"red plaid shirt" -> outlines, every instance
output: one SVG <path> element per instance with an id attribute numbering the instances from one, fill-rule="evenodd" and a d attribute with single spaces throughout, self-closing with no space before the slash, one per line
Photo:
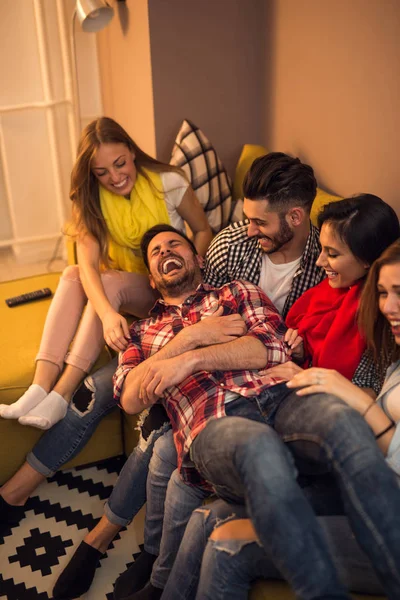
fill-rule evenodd
<path id="1" fill-rule="evenodd" d="M 213 315 L 220 305 L 224 307 L 223 315 L 240 314 L 244 320 L 248 330 L 247 335 L 257 337 L 268 350 L 268 360 L 265 369 L 289 360 L 283 340 L 286 328 L 277 310 L 263 292 L 256 286 L 247 282 L 235 281 L 218 288 L 205 284 L 200 284 L 195 293 L 189 297 L 180 306 L 165 304 L 162 300 L 158 300 L 152 310 L 150 318 L 133 323 L 130 329 L 131 341 L 126 351 L 120 355 L 120 362 L 114 377 L 114 394 L 118 402 L 126 376 L 130 370 L 165 346 L 181 329 L 195 324 L 205 317 Z M 165 391 L 161 400 L 165 407 L 172 424 L 178 457 L 178 465 L 182 478 L 188 483 L 199 485 L 197 472 L 191 467 L 188 454 L 191 444 L 210 418 L 225 417 L 225 392 L 229 391 L 244 396 L 257 396 L 264 389 L 283 380 L 259 374 L 258 370 L 236 370 L 231 371 L 196 372 L 182 381 L 179 385 L 170 387 Z"/>

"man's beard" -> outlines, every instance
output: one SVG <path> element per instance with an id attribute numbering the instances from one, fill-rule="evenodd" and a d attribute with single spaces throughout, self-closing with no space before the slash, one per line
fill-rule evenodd
<path id="1" fill-rule="evenodd" d="M 290 228 L 283 215 L 280 215 L 280 227 L 278 233 L 273 237 L 265 236 L 261 235 L 257 236 L 257 239 L 267 239 L 272 242 L 272 246 L 267 251 L 261 246 L 262 251 L 267 254 L 271 254 L 278 251 L 283 246 L 292 240 L 294 236 L 293 230 Z"/>
<path id="2" fill-rule="evenodd" d="M 162 275 L 157 282 L 157 290 L 164 296 L 175 297 L 179 297 L 187 291 L 192 291 L 201 282 L 201 273 L 199 268 L 194 265 L 182 271 L 184 272 L 180 275 L 172 280 L 165 279 Z"/>

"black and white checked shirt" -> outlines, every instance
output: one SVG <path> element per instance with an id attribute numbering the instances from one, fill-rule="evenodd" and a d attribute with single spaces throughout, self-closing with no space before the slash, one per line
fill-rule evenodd
<path id="1" fill-rule="evenodd" d="M 258 286 L 260 278 L 263 252 L 256 237 L 248 237 L 247 232 L 249 221 L 245 220 L 233 223 L 221 231 L 213 240 L 206 255 L 204 277 L 205 282 L 216 287 L 222 286 L 234 280 L 246 280 Z M 311 224 L 310 232 L 298 269 L 294 275 L 291 288 L 284 305 L 281 315 L 285 318 L 289 310 L 294 303 L 303 293 L 323 280 L 326 272 L 315 264 L 321 250 L 318 229 Z M 372 388 L 378 394 L 382 384 L 382 379 L 368 353 L 365 352 L 353 377 L 353 383 L 360 387 Z"/>
<path id="2" fill-rule="evenodd" d="M 219 287 L 233 280 L 246 280 L 259 286 L 263 252 L 256 237 L 248 237 L 247 232 L 249 222 L 245 220 L 231 224 L 219 233 L 212 242 L 206 255 L 206 261 L 204 277 L 208 284 Z M 316 261 L 321 251 L 318 229 L 312 225 L 310 231 L 299 267 L 294 275 L 291 288 L 284 305 L 282 316 L 285 318 L 289 310 L 294 303 L 303 293 L 323 280 L 326 272 L 321 268 L 316 266 Z"/>

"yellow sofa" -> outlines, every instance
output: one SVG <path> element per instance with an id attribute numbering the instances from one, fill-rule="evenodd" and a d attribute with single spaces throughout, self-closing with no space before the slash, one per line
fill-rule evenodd
<path id="1" fill-rule="evenodd" d="M 34 369 L 34 361 L 39 345 L 46 314 L 50 304 L 50 298 L 10 308 L 6 305 L 5 300 L 10 297 L 47 287 L 54 293 L 59 280 L 60 273 L 53 273 L 0 283 L 0 319 L 1 325 L 0 348 L 0 403 L 10 404 L 19 398 L 31 383 Z M 89 463 L 125 453 L 129 454 L 137 441 L 136 419 L 123 414 L 117 409 L 103 420 L 87 445 L 80 454 L 67 464 L 65 468 Z M 18 468 L 23 462 L 26 455 L 42 434 L 38 429 L 21 425 L 15 420 L 0 419 L 0 484 L 4 483 Z M 96 364 L 96 369 L 110 359 L 105 349 Z"/>
<path id="2" fill-rule="evenodd" d="M 50 302 L 50 298 L 10 309 L 5 303 L 5 298 L 47 287 L 54 293 L 57 286 L 60 274 L 52 273 L 0 283 L 0 321 L 2 325 L 0 340 L 0 403 L 10 404 L 19 398 L 31 383 L 33 375 L 35 355 L 38 349 L 46 315 Z M 66 464 L 65 468 L 86 464 L 123 454 L 129 455 L 137 440 L 136 419 L 123 414 L 117 408 L 101 422 L 87 445 L 73 460 Z M 41 430 L 19 425 L 18 421 L 0 419 L 0 484 L 4 483 L 18 468 L 23 462 L 26 455 L 42 434 Z M 259 581 L 253 588 L 250 596 L 251 600 L 294 600 L 295 596 L 284 582 L 272 581 Z M 234 188 L 239 195 L 244 175 L 254 159 L 267 151 L 261 146 L 246 145 L 239 160 Z M 324 203 L 341 199 L 319 189 L 313 208 L 312 219 L 315 224 L 318 211 Z M 96 369 L 110 359 L 105 349 L 96 364 Z M 360 600 L 376 599 L 385 600 L 380 597 L 353 595 Z M 72 249 L 69 258 L 69 262 L 75 262 Z"/>

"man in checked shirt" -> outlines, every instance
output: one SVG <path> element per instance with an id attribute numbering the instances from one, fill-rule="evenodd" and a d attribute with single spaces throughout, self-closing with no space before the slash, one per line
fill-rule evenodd
<path id="1" fill-rule="evenodd" d="M 233 223 L 221 231 L 211 243 L 206 256 L 205 281 L 217 287 L 234 280 L 246 280 L 258 285 L 263 290 L 285 318 L 290 308 L 303 293 L 320 282 L 325 276 L 324 270 L 315 264 L 321 251 L 318 229 L 310 223 L 310 212 L 316 194 L 317 184 L 312 167 L 286 154 L 274 152 L 256 159 L 244 179 L 243 188 L 245 220 Z"/>
<path id="2" fill-rule="evenodd" d="M 163 403 L 171 421 L 178 458 L 178 470 L 173 473 L 168 487 L 160 555 L 168 558 L 164 567 L 168 571 L 168 562 L 178 547 L 187 521 L 194 507 L 213 491 L 229 502 L 246 503 L 258 537 L 265 550 L 270 554 L 299 597 L 343 600 L 349 597 L 333 565 L 323 532 L 310 505 L 298 485 L 292 456 L 285 445 L 271 427 L 282 403 L 293 391 L 264 370 L 288 360 L 283 342 L 284 327 L 279 313 L 259 288 L 249 283 L 235 281 L 218 288 L 202 283 L 200 263 L 191 242 L 171 227 L 160 225 L 148 231 L 142 240 L 142 253 L 148 263 L 151 285 L 162 294 L 149 318 L 131 325 L 131 344 L 121 357 L 114 379 L 115 393 L 125 411 L 134 414 L 157 402 Z M 326 399 L 320 394 L 315 396 L 315 436 L 320 435 L 326 418 L 340 428 L 349 420 L 355 432 L 335 459 L 340 461 L 364 452 L 364 446 L 371 450 L 367 465 L 371 473 L 382 470 L 383 457 L 369 440 L 367 427 L 356 427 L 363 418 L 353 411 L 353 417 L 343 404 L 330 397 L 334 409 L 327 418 Z M 361 529 L 371 522 L 382 532 L 390 552 L 397 554 L 387 533 L 394 514 L 386 515 L 388 523 L 378 522 L 373 511 L 364 505 L 365 516 L 352 514 Z M 142 590 L 125 597 L 129 600 L 161 599 L 163 565 L 158 564 L 161 580 L 152 579 Z M 380 492 L 400 495 L 388 474 Z M 354 512 L 353 500 L 349 498 L 348 513 Z M 357 482 L 359 493 L 365 484 L 362 477 Z"/>
<path id="3" fill-rule="evenodd" d="M 318 231 L 310 222 L 310 211 L 316 192 L 317 184 L 311 167 L 283 153 L 272 153 L 255 160 L 244 182 L 244 207 L 249 222 L 234 223 L 218 234 L 212 243 L 206 257 L 204 280 L 217 288 L 239 278 L 260 286 L 284 317 L 297 298 L 308 289 L 319 283 L 325 275 L 324 270 L 314 264 L 321 250 Z M 155 404 L 142 425 L 142 434 L 138 445 L 130 456 L 106 505 L 104 517 L 78 548 L 73 559 L 61 576 L 54 590 L 56 598 L 71 595 L 78 597 L 87 591 L 94 577 L 99 560 L 120 528 L 128 524 L 146 500 L 146 478 L 147 482 L 147 509 L 144 550 L 136 561 L 116 582 L 117 590 L 121 586 L 121 597 L 143 585 L 158 554 L 163 517 L 163 500 L 168 479 L 176 465 L 176 455 L 171 432 L 165 433 L 170 425 L 162 405 Z M 90 386 L 83 384 L 78 392 L 88 393 L 88 387 L 95 390 L 96 405 L 108 404 L 112 392 L 111 377 L 117 367 L 113 361 L 90 377 Z M 165 583 L 170 566 L 164 565 L 162 577 L 160 566 L 155 572 L 161 574 L 156 579 L 160 588 Z M 155 442 L 157 446 L 150 465 L 149 480 L 146 475 Z M 158 489 L 158 495 L 151 492 Z"/>

